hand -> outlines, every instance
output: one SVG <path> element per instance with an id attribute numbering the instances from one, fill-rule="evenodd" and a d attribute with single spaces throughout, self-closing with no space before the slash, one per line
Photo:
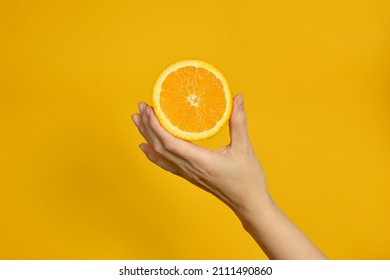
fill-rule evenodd
<path id="1" fill-rule="evenodd" d="M 132 118 L 139 131 L 147 142 L 140 145 L 141 149 L 150 161 L 164 169 L 184 178 L 195 185 L 211 193 L 221 200 L 240 216 L 243 212 L 250 211 L 258 206 L 261 201 L 269 198 L 263 171 L 253 151 L 248 135 L 246 114 L 244 108 L 243 96 L 239 94 L 234 98 L 232 115 L 229 121 L 231 144 L 214 151 L 196 145 L 190 142 L 177 138 L 166 131 L 160 124 L 154 113 L 153 109 L 145 103 L 139 103 L 140 114 L 134 114 Z"/>
<path id="2" fill-rule="evenodd" d="M 144 153 L 148 159 L 162 168 L 186 179 L 190 182 L 213 194 L 231 208 L 240 219 L 244 227 L 255 240 L 270 259 L 327 259 L 315 246 L 284 214 L 268 194 L 264 173 L 254 153 L 248 136 L 246 115 L 242 95 L 238 95 L 234 98 L 233 111 L 229 122 L 231 143 L 227 146 L 214 151 L 206 149 L 175 137 L 163 129 L 156 117 L 152 108 L 143 102 L 139 103 L 140 114 L 134 114 L 132 117 L 135 124 L 147 142 L 139 146 Z"/>

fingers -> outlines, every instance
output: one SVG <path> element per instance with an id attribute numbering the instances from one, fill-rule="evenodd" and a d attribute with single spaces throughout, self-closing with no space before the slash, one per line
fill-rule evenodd
<path id="1" fill-rule="evenodd" d="M 158 137 L 163 147 L 166 151 L 175 155 L 178 157 L 187 161 L 195 161 L 198 157 L 199 154 L 206 153 L 208 152 L 208 150 L 192 143 L 178 138 L 174 136 L 168 132 L 162 127 L 155 114 L 152 108 L 153 107 L 149 107 L 150 113 L 150 127 L 155 135 Z"/>
<path id="2" fill-rule="evenodd" d="M 230 130 L 231 144 L 232 148 L 238 147 L 245 148 L 250 147 L 250 141 L 248 135 L 247 118 L 244 107 L 244 99 L 242 94 L 239 94 L 234 97 L 232 114 L 229 123 Z"/>
<path id="3" fill-rule="evenodd" d="M 173 164 L 164 158 L 159 154 L 148 144 L 143 143 L 139 145 L 140 148 L 149 160 L 162 168 L 176 174 L 176 169 Z M 150 139 L 154 139 L 154 143 L 156 143 L 155 137 L 154 137 L 150 134 L 150 130 L 148 130 L 147 126 L 146 128 L 142 118 L 139 114 L 133 114 L 132 117 L 134 123 L 137 127 L 140 132 L 144 137 L 145 139 L 149 139 L 149 141 L 152 142 Z M 141 103 L 140 106 L 140 112 L 142 112 L 143 114 L 144 108 L 142 104 Z"/>
<path id="4" fill-rule="evenodd" d="M 185 161 L 190 162 L 196 161 L 199 154 L 207 152 L 208 150 L 176 137 L 171 134 L 164 129 L 159 122 L 154 113 L 153 108 L 144 103 L 142 101 L 139 105 L 140 114 L 135 114 L 132 116 L 133 120 L 139 131 L 154 151 L 170 161 L 180 165 Z"/>
<path id="5" fill-rule="evenodd" d="M 140 102 L 139 107 L 141 115 L 142 127 L 143 131 L 139 130 L 147 142 L 153 147 L 155 151 L 161 154 L 163 153 L 163 150 L 162 145 L 160 139 L 159 139 L 151 128 L 150 122 L 150 118 L 151 112 L 150 108 L 146 103 Z"/>
<path id="6" fill-rule="evenodd" d="M 143 143 L 143 144 L 138 145 L 142 151 L 150 161 L 154 163 L 160 167 L 172 173 L 177 174 L 178 174 L 178 169 L 175 165 L 164 158 L 159 154 L 148 144 Z"/>

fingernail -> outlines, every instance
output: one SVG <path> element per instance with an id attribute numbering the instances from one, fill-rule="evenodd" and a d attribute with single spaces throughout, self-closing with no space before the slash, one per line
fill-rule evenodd
<path id="1" fill-rule="evenodd" d="M 238 94 L 240 95 L 236 96 L 235 100 L 236 104 L 238 107 L 238 108 L 242 109 L 244 106 L 244 96 L 242 94 Z"/>
<path id="2" fill-rule="evenodd" d="M 142 114 L 144 110 L 144 104 L 141 102 L 138 103 L 139 112 Z"/>
<path id="3" fill-rule="evenodd" d="M 134 123 L 137 127 L 139 126 L 140 122 L 139 118 L 137 114 L 133 114 L 131 117 Z"/>
<path id="4" fill-rule="evenodd" d="M 143 144 L 140 144 L 139 147 L 144 154 L 145 152 L 145 150 Z"/>
<path id="5" fill-rule="evenodd" d="M 146 108 L 146 112 L 147 116 L 150 116 L 151 112 L 151 108 L 148 106 L 146 106 L 145 110 Z"/>

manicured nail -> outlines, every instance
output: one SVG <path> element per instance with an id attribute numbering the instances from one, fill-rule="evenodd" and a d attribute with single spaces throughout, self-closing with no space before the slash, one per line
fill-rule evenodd
<path id="1" fill-rule="evenodd" d="M 244 96 L 242 94 L 238 94 L 235 99 L 235 102 L 239 109 L 242 109 L 244 106 Z"/>
<path id="2" fill-rule="evenodd" d="M 134 123 L 137 127 L 139 126 L 140 122 L 139 116 L 136 114 L 134 114 L 131 116 Z"/>
<path id="3" fill-rule="evenodd" d="M 150 106 L 146 106 L 145 110 L 146 108 L 146 112 L 147 116 L 150 116 L 151 112 L 151 107 Z"/>
<path id="4" fill-rule="evenodd" d="M 139 102 L 138 105 L 139 111 L 142 115 L 144 111 L 144 103 L 143 102 Z"/>
<path id="5" fill-rule="evenodd" d="M 143 153 L 145 153 L 145 149 L 143 144 L 140 144 L 139 147 Z"/>

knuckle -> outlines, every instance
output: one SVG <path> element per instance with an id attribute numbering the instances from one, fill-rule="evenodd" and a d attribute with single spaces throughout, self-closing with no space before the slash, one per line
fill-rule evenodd
<path id="1" fill-rule="evenodd" d="M 247 119 L 246 115 L 242 116 L 238 119 L 237 123 L 239 123 L 237 124 L 243 127 L 246 127 L 247 125 Z"/>
<path id="2" fill-rule="evenodd" d="M 165 141 L 164 140 L 163 145 L 166 151 L 170 152 L 171 153 L 175 153 L 176 149 L 177 146 L 176 141 Z"/>
<path id="3" fill-rule="evenodd" d="M 153 147 L 156 152 L 157 153 L 161 155 L 163 155 L 165 151 L 164 147 L 162 145 L 158 144 L 157 145 L 153 145 L 155 146 Z"/>
<path id="4" fill-rule="evenodd" d="M 141 125 L 138 127 L 138 132 L 139 130 L 140 134 L 144 136 L 146 134 L 145 131 L 144 127 L 145 126 Z"/>

